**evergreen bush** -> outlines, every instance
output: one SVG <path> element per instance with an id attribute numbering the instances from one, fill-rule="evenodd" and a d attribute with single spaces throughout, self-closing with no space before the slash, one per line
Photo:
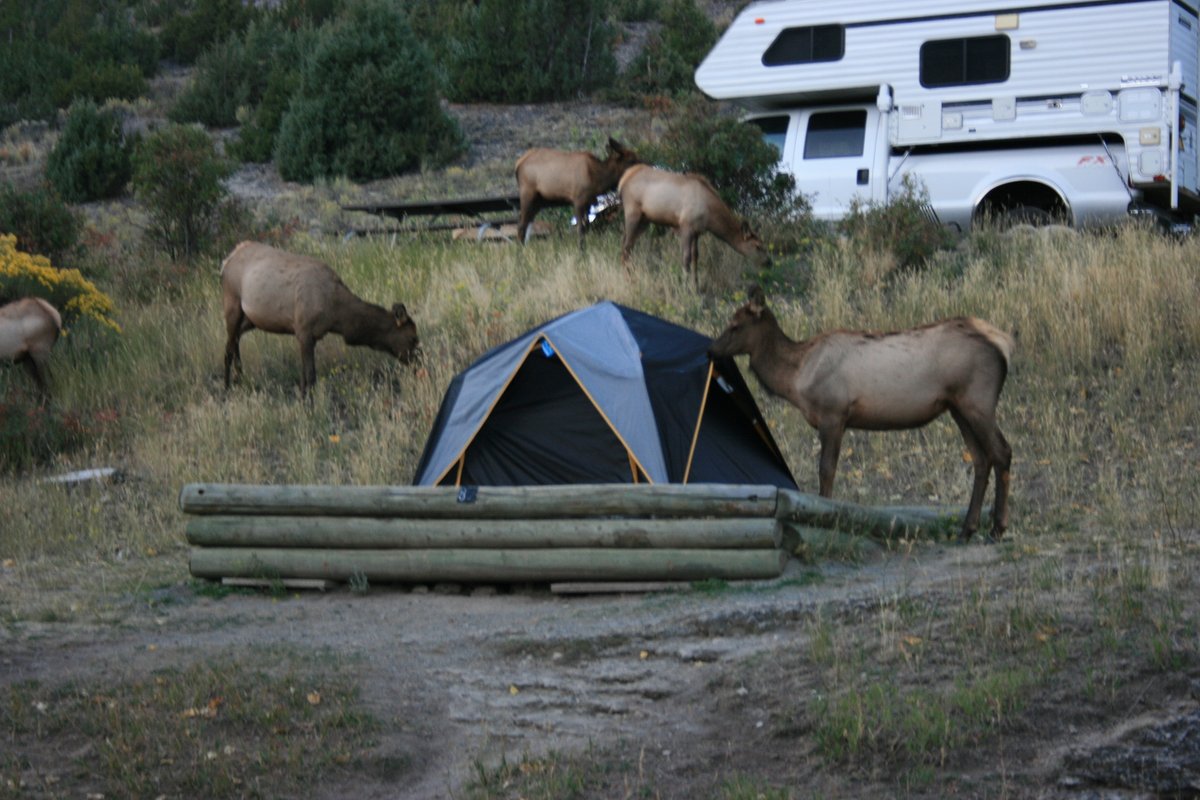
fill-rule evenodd
<path id="1" fill-rule="evenodd" d="M 26 253 L 44 256 L 58 264 L 71 263 L 77 254 L 83 224 L 81 217 L 74 211 L 49 187 L 39 187 L 32 189 L 21 189 L 12 184 L 2 184 L 0 188 L 0 234 L 11 234 L 16 237 L 14 246 Z"/>
<path id="2" fill-rule="evenodd" d="M 625 71 L 621 85 L 626 92 L 643 95 L 688 93 L 695 91 L 694 74 L 696 68 L 712 47 L 718 37 L 716 27 L 692 0 L 669 0 L 659 14 L 662 25 L 661 29 L 649 38 L 644 48 Z"/>
<path id="3" fill-rule="evenodd" d="M 194 64 L 203 52 L 216 43 L 227 40 L 231 35 L 242 31 L 261 14 L 256 3 L 247 3 L 242 0 L 189 0 L 186 12 L 169 15 L 165 20 L 160 36 L 164 55 L 180 63 Z"/>
<path id="4" fill-rule="evenodd" d="M 131 176 L 131 145 L 123 134 L 121 118 L 113 110 L 102 110 L 89 99 L 72 104 L 63 133 L 47 158 L 46 177 L 65 201 L 76 203 L 117 196 L 123 191 Z"/>
<path id="5" fill-rule="evenodd" d="M 299 87 L 281 121 L 275 156 L 281 174 L 286 180 L 309 181 L 319 177 L 342 176 L 362 180 L 398 174 L 424 164 L 443 165 L 462 151 L 462 136 L 455 123 L 440 107 L 435 78 L 428 54 L 401 11 L 381 0 L 366 0 L 352 5 L 343 17 L 321 29 L 314 50 L 303 66 Z"/>
<path id="6" fill-rule="evenodd" d="M 448 95 L 453 101 L 466 102 L 524 103 L 568 99 L 610 84 L 617 71 L 612 48 L 615 35 L 607 16 L 607 0 L 483 0 L 466 9 L 459 21 L 448 65 Z"/>
<path id="7" fill-rule="evenodd" d="M 212 141 L 201 128 L 172 124 L 144 138 L 135 150 L 133 180 L 135 195 L 145 208 L 150 218 L 148 234 L 151 240 L 174 260 L 185 260 L 204 251 L 213 240 L 222 205 L 228 195 L 223 181 L 231 172 L 229 163 L 218 156 Z"/>
<path id="8" fill-rule="evenodd" d="M 275 17 L 253 22 L 244 32 L 233 35 L 205 52 L 197 61 L 195 77 L 168 115 L 175 122 L 199 122 L 211 127 L 229 127 L 239 122 L 239 111 L 257 106 L 263 99 L 277 74 L 298 75 L 300 63 L 311 45 L 315 35 L 310 26 L 294 30 L 286 28 Z"/>

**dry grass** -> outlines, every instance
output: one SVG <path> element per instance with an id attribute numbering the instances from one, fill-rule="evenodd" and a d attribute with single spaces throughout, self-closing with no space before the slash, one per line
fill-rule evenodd
<path id="1" fill-rule="evenodd" d="M 358 293 L 381 303 L 403 300 L 419 325 L 425 355 L 419 368 L 408 369 L 329 337 L 318 348 L 319 391 L 310 407 L 295 399 L 299 357 L 290 338 L 253 333 L 244 340 L 245 376 L 227 396 L 220 384 L 222 333 L 215 261 L 199 265 L 177 294 L 121 309 L 125 336 L 102 341 L 69 336 L 54 360 L 58 405 L 88 418 L 106 414 L 120 421 L 85 449 L 63 456 L 45 472 L 100 466 L 120 466 L 129 480 L 102 491 L 64 492 L 37 482 L 37 475 L 8 475 L 0 483 L 0 554 L 20 564 L 113 558 L 115 553 L 177 552 L 182 524 L 173 506 L 178 487 L 189 481 L 385 483 L 408 482 L 449 378 L 480 354 L 546 319 L 607 297 L 705 332 L 719 331 L 735 301 L 737 257 L 712 243 L 704 255 L 717 296 L 696 297 L 675 265 L 673 237 L 648 238 L 630 278 L 618 264 L 616 234 L 595 237 L 581 255 L 569 234 L 525 248 L 447 242 L 441 239 L 328 241 L 294 240 L 291 246 L 326 258 Z M 864 281 L 863 266 L 833 247 L 813 259 L 808 296 L 772 298 L 773 306 L 791 335 L 800 338 L 831 327 L 897 328 L 956 314 L 976 314 L 1018 334 L 1018 344 L 999 417 L 1015 451 L 1015 535 L 1119 527 L 1162 534 L 1185 524 L 1179 513 L 1195 500 L 1197 398 L 1186 387 L 1196 385 L 1200 319 L 1191 300 L 1200 294 L 1192 246 L 1131 228 L 1118 234 L 1060 240 L 979 238 L 924 273 Z M 919 432 L 850 435 L 839 476 L 839 495 L 874 501 L 961 502 L 970 483 L 957 433 L 944 419 Z M 792 407 L 764 396 L 760 402 L 802 486 L 814 483 L 815 438 Z M 23 374 L 0 371 L 2 396 L 23 400 Z"/>

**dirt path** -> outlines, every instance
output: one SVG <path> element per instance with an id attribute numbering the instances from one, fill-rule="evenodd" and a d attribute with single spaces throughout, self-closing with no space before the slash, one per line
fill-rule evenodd
<path id="1" fill-rule="evenodd" d="M 719 754 L 744 749 L 762 730 L 772 711 L 769 698 L 753 696 L 737 679 L 739 665 L 803 644 L 805 622 L 818 613 L 839 616 L 895 599 L 956 594 L 984 570 L 999 570 L 996 547 L 927 546 L 919 556 L 892 555 L 863 565 L 827 565 L 818 569 L 793 562 L 781 580 L 740 585 L 716 592 L 565 596 L 539 589 L 511 592 L 481 586 L 470 593 L 373 588 L 367 594 L 306 592 L 277 599 L 265 594 L 200 597 L 186 584 L 160 591 L 154 608 L 135 611 L 118 625 L 100 627 L 29 623 L 1 637 L 0 683 L 35 679 L 48 684 L 121 679 L 202 661 L 213 653 L 252 647 L 328 653 L 349 659 L 367 709 L 384 724 L 380 749 L 408 759 L 404 798 L 448 798 L 469 775 L 475 762 L 518 761 L 524 756 L 633 742 L 652 753 L 660 784 L 681 787 L 727 769 Z M 321 787 L 324 796 L 396 797 L 396 785 L 363 778 L 348 786 Z"/>

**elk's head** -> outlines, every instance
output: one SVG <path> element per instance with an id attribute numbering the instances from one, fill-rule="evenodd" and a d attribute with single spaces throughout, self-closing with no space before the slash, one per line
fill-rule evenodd
<path id="1" fill-rule="evenodd" d="M 401 361 L 407 363 L 412 360 L 419 344 L 419 340 L 415 324 L 409 316 L 404 303 L 395 303 L 391 310 L 389 323 L 377 341 L 375 348 L 391 354 Z"/>
<path id="2" fill-rule="evenodd" d="M 747 302 L 737 309 L 724 330 L 711 344 L 708 351 L 710 358 L 720 358 L 754 353 L 762 337 L 767 321 L 768 312 L 765 303 L 765 297 L 760 286 L 754 285 L 749 289 Z"/>

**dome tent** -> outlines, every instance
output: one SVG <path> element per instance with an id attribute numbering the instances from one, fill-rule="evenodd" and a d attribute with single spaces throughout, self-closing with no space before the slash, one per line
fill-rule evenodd
<path id="1" fill-rule="evenodd" d="M 558 317 L 486 353 L 450 382 L 413 480 L 416 485 L 533 485 L 591 483 L 705 483 L 766 484 L 795 489 L 795 482 L 741 375 L 732 359 L 708 359 L 709 338 L 664 320 L 608 301 Z"/>

